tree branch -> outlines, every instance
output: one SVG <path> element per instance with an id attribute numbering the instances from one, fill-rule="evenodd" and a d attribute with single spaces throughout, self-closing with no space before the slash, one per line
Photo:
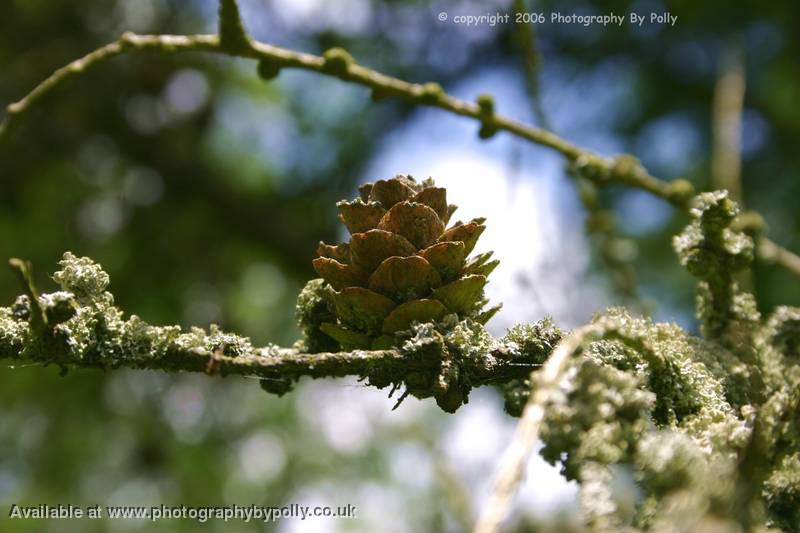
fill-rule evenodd
<path id="1" fill-rule="evenodd" d="M 0 359 L 56 365 L 66 368 L 113 369 L 120 368 L 147 369 L 174 372 L 203 372 L 209 375 L 238 375 L 265 379 L 264 389 L 280 394 L 290 391 L 292 383 L 303 377 L 318 378 L 356 376 L 367 379 L 380 388 L 395 383 L 402 383 L 407 376 L 416 373 L 428 373 L 435 376 L 441 362 L 434 353 L 428 358 L 413 357 L 403 349 L 341 352 L 305 353 L 301 350 L 274 346 L 252 347 L 247 339 L 212 328 L 210 333 L 194 327 L 190 332 L 183 332 L 176 326 L 157 327 L 148 325 L 135 316 L 114 325 L 115 332 L 106 331 L 87 341 L 76 326 L 67 322 L 37 333 L 27 320 L 13 320 L 14 308 L 0 308 Z M 526 376 L 532 365 L 519 363 L 505 357 L 507 349 L 499 343 L 493 350 L 479 358 L 461 361 L 473 387 L 497 383 Z M 107 318 L 94 317 L 94 323 L 103 323 Z M 75 351 L 76 345 L 84 348 Z"/>
<path id="2" fill-rule="evenodd" d="M 175 372 L 203 372 L 209 375 L 236 375 L 259 378 L 280 383 L 265 383 L 265 388 L 271 392 L 287 392 L 293 382 L 302 377 L 319 378 L 355 376 L 372 379 L 381 387 L 396 382 L 401 382 L 410 374 L 420 372 L 437 372 L 439 360 L 413 358 L 401 349 L 344 352 L 305 353 L 301 350 L 271 346 L 261 348 L 251 347 L 245 339 L 213 329 L 209 333 L 195 328 L 190 332 L 181 332 L 177 326 L 158 327 L 146 325 L 135 316 L 120 325 L 118 335 L 93 340 L 88 350 L 74 351 L 70 348 L 83 342 L 79 335 L 67 333 L 69 328 L 51 329 L 37 335 L 27 322 L 17 321 L 10 325 L 11 308 L 0 308 L 0 359 L 58 365 L 67 368 L 113 369 L 120 368 L 147 369 Z M 471 377 L 471 386 L 477 387 L 522 377 L 530 371 L 530 366 L 502 358 L 505 348 L 498 346 L 479 360 L 466 361 L 465 369 Z M 134 342 L 130 337 L 135 328 L 143 328 Z"/>
<path id="3" fill-rule="evenodd" d="M 715 85 L 712 107 L 712 128 L 711 181 L 715 189 L 728 189 L 731 199 L 743 207 L 741 176 L 741 150 L 742 116 L 745 92 L 745 76 L 742 55 L 738 48 L 730 48 L 723 59 L 723 64 L 720 69 L 720 74 Z"/>
<path id="4" fill-rule="evenodd" d="M 520 51 L 534 118 L 541 127 L 550 129 L 550 124 L 542 105 L 539 80 L 539 74 L 541 62 L 541 56 L 537 49 L 535 39 L 535 25 L 531 22 L 515 24 L 515 39 Z M 526 15 L 528 10 L 525 0 L 515 0 L 512 4 L 515 18 Z"/>
<path id="5" fill-rule="evenodd" d="M 529 126 L 494 112 L 494 106 L 469 102 L 450 96 L 436 83 L 417 84 L 398 79 L 357 64 L 347 52 L 341 49 L 329 49 L 322 57 L 281 48 L 250 39 L 245 33 L 232 32 L 240 37 L 235 40 L 236 45 L 223 45 L 218 35 L 139 35 L 127 32 L 120 39 L 98 49 L 56 71 L 20 100 L 7 106 L 7 115 L 0 124 L 0 142 L 6 139 L 17 124 L 38 104 L 41 99 L 61 84 L 94 66 L 124 53 L 143 51 L 155 51 L 167 54 L 183 52 L 208 52 L 259 60 L 259 73 L 266 78 L 274 77 L 283 68 L 295 68 L 313 71 L 370 88 L 374 99 L 397 97 L 418 105 L 436 107 L 480 122 L 482 136 L 487 137 L 501 130 L 534 143 L 554 149 L 566 157 L 576 171 L 599 186 L 620 184 L 647 191 L 684 210 L 688 210 L 690 198 L 695 194 L 692 186 L 687 180 L 662 181 L 650 175 L 637 159 L 629 155 L 603 157 L 576 145 L 545 129 Z M 800 276 L 800 258 L 769 240 L 761 239 L 760 244 L 768 249 L 758 257 L 764 257 Z"/>
<path id="6" fill-rule="evenodd" d="M 306 353 L 302 348 L 254 347 L 248 338 L 224 332 L 214 325 L 208 331 L 198 328 L 184 331 L 178 326 L 152 326 L 134 315 L 126 319 L 106 289 L 110 282 L 108 275 L 93 261 L 66 253 L 53 277 L 61 286 L 61 291 L 38 295 L 30 283 L 30 267 L 17 259 L 10 262 L 20 275 L 25 293 L 10 307 L 0 307 L 0 359 L 58 365 L 64 368 L 123 368 L 152 369 L 176 372 L 204 372 L 210 375 L 238 375 L 261 378 L 263 389 L 280 395 L 291 390 L 293 383 L 304 376 L 315 378 L 359 376 L 378 388 L 405 386 L 406 392 L 420 398 L 434 397 L 444 410 L 452 412 L 465 403 L 471 388 L 526 378 L 532 367 L 538 366 L 519 345 L 520 338 L 494 340 L 477 324 L 460 322 L 456 325 L 460 332 L 449 338 L 447 328 L 425 324 L 414 327 L 396 340 L 396 349 L 326 353 Z M 554 330 L 528 328 L 527 343 L 536 345 L 537 360 L 543 360 L 549 354 Z M 477 328 L 464 341 L 464 328 Z"/>
<path id="7" fill-rule="evenodd" d="M 767 263 L 780 266 L 798 276 L 800 276 L 800 256 L 778 245 L 767 237 L 762 237 L 757 240 L 756 245 L 757 258 Z"/>

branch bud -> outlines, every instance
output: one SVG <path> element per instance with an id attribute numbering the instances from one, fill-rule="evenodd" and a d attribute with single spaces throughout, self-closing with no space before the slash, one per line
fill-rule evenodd
<path id="1" fill-rule="evenodd" d="M 355 62 L 354 58 L 344 49 L 340 47 L 335 47 L 327 50 L 323 53 L 324 65 L 324 69 L 329 72 L 341 77 L 348 73 L 349 69 Z"/>
<path id="2" fill-rule="evenodd" d="M 444 98 L 445 93 L 441 85 L 435 82 L 428 82 L 423 85 L 423 89 L 421 97 L 423 103 L 428 104 L 435 104 Z"/>
<path id="3" fill-rule="evenodd" d="M 259 77 L 266 81 L 270 81 L 276 78 L 280 74 L 281 67 L 278 63 L 273 60 L 269 59 L 263 59 L 258 62 L 257 70 Z"/>

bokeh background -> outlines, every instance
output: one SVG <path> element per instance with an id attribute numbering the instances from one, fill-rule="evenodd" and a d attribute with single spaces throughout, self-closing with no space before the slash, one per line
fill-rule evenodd
<path id="1" fill-rule="evenodd" d="M 214 322 L 264 343 L 290 344 L 299 336 L 293 322 L 294 297 L 308 278 L 317 241 L 341 238 L 334 201 L 353 196 L 358 183 L 402 173 L 435 178 L 461 207 L 458 217 L 487 216 L 489 228 L 481 244 L 503 260 L 489 285 L 489 297 L 506 305 L 490 325 L 496 335 L 511 325 L 551 315 L 563 327 L 576 326 L 604 307 L 625 301 L 613 288 L 584 229 L 586 217 L 574 185 L 557 155 L 504 134 L 481 142 L 475 123 L 437 110 L 415 108 L 401 102 L 372 103 L 367 90 L 308 72 L 286 71 L 269 84 L 257 77 L 254 62 L 199 54 L 170 56 L 139 54 L 109 61 L 53 92 L 0 147 L 0 257 L 22 256 L 35 262 L 37 284 L 46 291 L 63 250 L 91 256 L 108 270 L 118 305 L 152 323 L 206 326 Z M 492 472 L 515 427 L 494 390 L 481 388 L 455 416 L 439 412 L 432 401 L 409 399 L 393 413 L 388 395 L 350 380 L 303 381 L 294 393 L 281 398 L 265 394 L 254 380 L 126 371 L 73 371 L 63 378 L 55 368 L 0 365 L 0 531 L 195 531 L 196 522 L 6 522 L 9 504 L 214 505 L 355 504 L 359 520 L 288 520 L 274 525 L 210 522 L 207 531 L 462 531 L 472 523 L 489 494 Z M 469 27 L 453 23 L 454 16 L 513 12 L 506 1 L 381 2 L 374 0 L 240 0 L 244 19 L 254 38 L 312 53 L 343 45 L 363 64 L 414 82 L 439 81 L 451 94 L 471 100 L 481 92 L 494 93 L 499 111 L 529 123 L 547 122 L 556 132 L 601 153 L 633 152 L 659 178 L 686 177 L 699 189 L 711 188 L 712 102 L 716 83 L 731 51 L 742 53 L 747 90 L 742 117 L 742 184 L 745 204 L 763 213 L 773 239 L 800 251 L 800 162 L 796 147 L 800 129 L 799 9 L 792 0 L 732 5 L 723 1 L 529 2 L 526 8 L 549 17 L 529 35 L 512 23 Z M 149 33 L 210 33 L 216 29 L 215 0 L 5 0 L 0 10 L 0 103 L 14 102 L 55 69 L 130 30 Z M 691 278 L 680 269 L 668 241 L 687 221 L 661 201 L 633 190 L 604 189 L 599 202 L 617 212 L 621 256 L 635 268 L 643 309 L 694 330 Z M 556 469 L 533 457 L 510 524 L 520 530 L 565 529 L 552 520 L 574 521 L 575 488 L 561 479 Z M 615 27 L 550 24 L 550 12 L 586 14 L 670 13 L 679 17 L 674 27 L 657 24 Z M 800 302 L 800 285 L 783 271 L 759 265 L 752 279 L 762 310 Z M 0 271 L 0 301 L 7 306 L 20 291 L 11 274 Z M 526 59 L 536 62 L 540 116 L 525 68 Z"/>

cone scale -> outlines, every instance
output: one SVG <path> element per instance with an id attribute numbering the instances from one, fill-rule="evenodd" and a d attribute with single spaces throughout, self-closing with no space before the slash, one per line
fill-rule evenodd
<path id="1" fill-rule="evenodd" d="M 447 203 L 447 190 L 436 186 L 431 178 L 418 183 L 413 177 L 401 176 L 362 185 L 358 199 L 338 202 L 339 218 L 351 234 L 349 242 L 336 245 L 320 243 L 312 266 L 332 290 L 332 306 L 336 320 L 322 324 L 319 329 L 346 349 L 388 348 L 394 344 L 394 333 L 410 328 L 415 322 L 436 322 L 453 313 L 460 319 L 469 318 L 485 323 L 500 307 L 482 311 L 485 300 L 483 292 L 488 276 L 499 262 L 491 259 L 491 252 L 468 258 L 485 227 L 483 218 L 447 225 L 457 206 Z"/>

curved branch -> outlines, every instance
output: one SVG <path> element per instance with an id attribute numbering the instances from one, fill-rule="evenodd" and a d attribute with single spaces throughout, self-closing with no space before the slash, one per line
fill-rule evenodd
<path id="1" fill-rule="evenodd" d="M 97 49 L 57 70 L 20 100 L 11 104 L 6 107 L 6 116 L 0 124 L 0 140 L 9 135 L 20 119 L 34 107 L 41 99 L 63 83 L 100 63 L 125 53 L 141 50 L 155 50 L 166 53 L 190 50 L 224 52 L 219 45 L 219 38 L 215 35 L 175 36 L 166 35 L 156 36 L 141 36 L 126 31 L 118 40 Z"/>
<path id="2" fill-rule="evenodd" d="M 278 68 L 299 68 L 333 76 L 371 88 L 383 97 L 393 96 L 402 98 L 417 104 L 438 107 L 456 114 L 482 120 L 482 114 L 478 105 L 455 98 L 444 93 L 438 84 L 420 84 L 410 83 L 381 73 L 357 64 L 350 59 L 343 68 L 331 67 L 331 62 L 322 57 L 286 49 L 252 40 L 247 47 L 232 51 L 222 45 L 217 35 L 142 35 L 126 32 L 120 38 L 57 70 L 25 97 L 7 107 L 7 117 L 0 125 L 0 138 L 8 134 L 14 123 L 43 97 L 61 83 L 97 64 L 127 52 L 144 51 L 156 51 L 167 54 L 191 51 L 211 52 L 226 55 L 245 57 L 268 62 Z M 493 121 L 496 128 L 507 131 L 536 143 L 555 149 L 573 160 L 587 151 L 543 129 L 527 126 L 504 116 L 494 115 Z"/>
<path id="3" fill-rule="evenodd" d="M 45 96 L 65 81 L 104 61 L 125 53 L 141 51 L 155 51 L 167 54 L 183 52 L 207 52 L 255 59 L 260 61 L 259 70 L 263 77 L 273 77 L 283 68 L 295 68 L 313 71 L 370 88 L 375 99 L 397 97 L 418 105 L 436 107 L 455 114 L 477 120 L 481 125 L 481 132 L 488 136 L 501 130 L 534 143 L 554 149 L 566 157 L 575 170 L 598 185 L 620 184 L 647 191 L 684 210 L 688 210 L 688 203 L 695 191 L 686 180 L 662 181 L 650 175 L 637 159 L 628 155 L 604 157 L 576 145 L 545 129 L 529 126 L 494 112 L 492 103 L 473 103 L 450 96 L 436 83 L 417 84 L 398 79 L 357 64 L 346 51 L 339 49 L 328 50 L 323 57 L 286 49 L 249 39 L 237 43 L 235 47 L 225 46 L 217 35 L 142 35 L 126 32 L 119 39 L 96 50 L 56 71 L 20 100 L 7 106 L 7 115 L 0 124 L 0 143 L 6 138 L 21 119 Z M 762 239 L 759 256 L 777 264 L 800 276 L 800 258 L 767 239 Z"/>

